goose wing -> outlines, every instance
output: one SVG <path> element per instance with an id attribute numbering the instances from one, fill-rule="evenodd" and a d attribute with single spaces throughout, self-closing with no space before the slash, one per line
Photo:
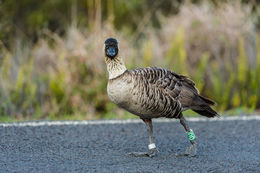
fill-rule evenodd
<path id="1" fill-rule="evenodd" d="M 155 67 L 149 67 L 145 68 L 139 68 L 129 71 L 135 74 L 133 75 L 136 76 L 141 79 L 138 80 L 141 81 L 148 84 L 148 83 L 152 85 L 152 87 L 155 87 L 160 89 L 163 90 L 164 94 L 170 95 L 172 98 L 178 100 L 181 95 L 189 94 L 193 93 L 198 95 L 199 93 L 193 81 L 187 77 L 183 75 L 180 75 L 169 70 L 161 68 Z"/>
<path id="2" fill-rule="evenodd" d="M 149 67 L 147 68 L 143 68 L 135 69 L 131 71 L 141 84 L 141 89 L 139 87 L 139 92 L 142 88 L 145 92 L 142 93 L 144 98 L 150 98 L 146 103 L 149 108 L 153 108 L 157 110 L 161 113 L 165 113 L 165 116 L 168 117 L 172 116 L 176 118 L 182 110 L 191 109 L 200 114 L 209 117 L 213 117 L 218 114 L 209 106 L 216 104 L 209 99 L 199 95 L 199 92 L 195 86 L 194 82 L 186 76 L 178 74 L 166 69 L 154 67 Z M 162 106 L 157 107 L 155 103 L 156 103 Z"/>
<path id="3" fill-rule="evenodd" d="M 138 95 L 137 101 L 140 106 L 140 110 L 149 114 L 153 117 L 161 117 L 161 116 L 169 118 L 178 118 L 178 116 L 182 110 L 182 105 L 178 98 L 181 92 L 181 87 L 179 87 L 181 83 L 181 78 L 176 74 L 168 70 L 162 68 L 152 67 L 146 68 L 140 68 L 128 71 L 132 75 L 131 80 L 135 83 L 134 88 L 132 94 L 134 95 Z"/>
<path id="4" fill-rule="evenodd" d="M 149 93 L 149 90 L 154 90 L 151 88 L 155 88 L 160 91 L 161 97 L 170 97 L 170 100 L 171 98 L 173 102 L 180 102 L 182 107 L 184 108 L 188 108 L 193 105 L 197 103 L 194 102 L 196 96 L 199 96 L 199 92 L 195 86 L 195 84 L 192 80 L 187 77 L 183 75 L 180 75 L 169 70 L 161 68 L 155 67 L 149 67 L 145 68 L 139 68 L 129 71 L 132 73 L 138 78 L 140 78 L 136 80 L 144 84 L 143 88 L 146 88 L 147 93 L 145 94 L 149 97 L 153 96 L 155 91 L 150 91 Z"/>

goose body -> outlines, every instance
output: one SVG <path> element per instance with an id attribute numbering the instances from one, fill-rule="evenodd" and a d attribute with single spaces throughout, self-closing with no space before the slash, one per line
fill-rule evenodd
<path id="1" fill-rule="evenodd" d="M 117 78 L 109 80 L 107 90 L 109 98 L 116 104 L 120 107 L 125 109 L 130 112 L 142 118 L 175 117 L 177 117 L 181 110 L 181 103 L 173 97 L 175 93 L 171 93 L 171 91 L 163 87 L 163 80 L 162 73 L 160 78 L 160 73 L 165 72 L 165 69 L 151 68 L 141 68 L 128 71 L 129 70 L 125 71 L 122 75 Z"/>
<path id="2" fill-rule="evenodd" d="M 146 68 L 140 68 L 132 70 L 127 70 L 123 73 L 115 78 L 109 79 L 107 88 L 107 92 L 110 99 L 116 104 L 120 107 L 142 118 L 156 118 L 160 117 L 173 118 L 179 118 L 180 113 L 185 110 L 190 109 L 194 109 L 195 111 L 200 109 L 208 113 L 208 117 L 213 116 L 217 113 L 209 107 L 208 104 L 213 104 L 215 103 L 199 95 L 194 83 L 190 79 L 185 76 L 177 74 L 168 70 L 162 68 L 152 67 L 148 67 Z"/>
<path id="3" fill-rule="evenodd" d="M 152 118 L 166 117 L 167 118 L 178 118 L 188 134 L 191 144 L 191 146 L 185 154 L 190 154 L 195 155 L 196 150 L 195 143 L 195 136 L 192 130 L 188 126 L 181 112 L 190 109 L 202 115 L 208 117 L 214 117 L 218 115 L 210 106 L 215 104 L 213 101 L 200 95 L 193 81 L 187 77 L 176 73 L 166 69 L 155 67 L 139 68 L 131 70 L 127 70 L 122 59 L 118 54 L 118 45 L 117 40 L 110 38 L 105 41 L 105 59 L 109 76 L 107 87 L 107 92 L 110 100 L 120 107 L 140 117 L 146 124 L 148 128 L 150 142 L 149 147 L 150 152 L 146 153 L 136 153 L 133 155 L 138 155 L 153 156 L 157 150 L 153 142 L 152 127 Z"/>

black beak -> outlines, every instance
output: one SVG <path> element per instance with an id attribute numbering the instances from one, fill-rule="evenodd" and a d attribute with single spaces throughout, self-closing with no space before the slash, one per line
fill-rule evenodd
<path id="1" fill-rule="evenodd" d="M 110 57 L 114 57 L 116 55 L 116 51 L 114 47 L 109 47 L 107 50 L 107 55 Z"/>

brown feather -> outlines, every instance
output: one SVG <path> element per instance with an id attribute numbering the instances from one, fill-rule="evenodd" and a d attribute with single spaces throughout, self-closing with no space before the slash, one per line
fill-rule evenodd
<path id="1" fill-rule="evenodd" d="M 173 105 L 180 102 L 182 110 L 191 109 L 200 114 L 209 117 L 213 117 L 218 114 L 209 106 L 216 104 L 209 99 L 199 95 L 199 92 L 195 86 L 195 84 L 192 80 L 187 77 L 183 75 L 178 74 L 165 69 L 154 67 L 149 67 L 147 68 L 142 68 L 136 69 L 129 71 L 133 78 L 139 78 L 132 81 L 136 80 L 146 84 L 149 83 L 150 85 L 146 91 L 152 88 L 160 88 L 159 99 L 163 100 L 163 97 L 167 97 L 168 101 L 172 102 Z M 149 91 L 146 94 L 149 98 L 153 98 L 151 96 L 149 97 Z M 141 76 L 141 78 L 137 77 Z M 178 114 L 180 113 L 175 113 Z"/>

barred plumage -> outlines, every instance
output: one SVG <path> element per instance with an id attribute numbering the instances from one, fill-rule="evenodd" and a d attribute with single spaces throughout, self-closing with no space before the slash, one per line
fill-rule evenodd
<path id="1" fill-rule="evenodd" d="M 183 110 L 190 109 L 198 110 L 203 108 L 204 109 L 211 109 L 207 103 L 201 99 L 197 90 L 194 83 L 188 78 L 186 76 L 180 75 L 165 69 L 154 67 L 149 67 L 147 68 L 140 68 L 131 70 L 127 70 L 122 74 L 116 78 L 109 80 L 108 89 L 108 94 L 112 101 L 113 101 L 121 107 L 141 117 L 146 118 L 155 118 L 162 117 L 173 118 L 177 118 Z M 215 110 L 210 110 L 214 115 L 210 114 L 207 116 L 212 117 L 216 115 L 216 112 L 212 112 Z M 116 92 L 111 92 L 113 88 L 117 88 Z M 119 97 L 121 97 L 120 100 L 115 100 Z M 120 89 L 116 87 L 120 85 Z"/>

